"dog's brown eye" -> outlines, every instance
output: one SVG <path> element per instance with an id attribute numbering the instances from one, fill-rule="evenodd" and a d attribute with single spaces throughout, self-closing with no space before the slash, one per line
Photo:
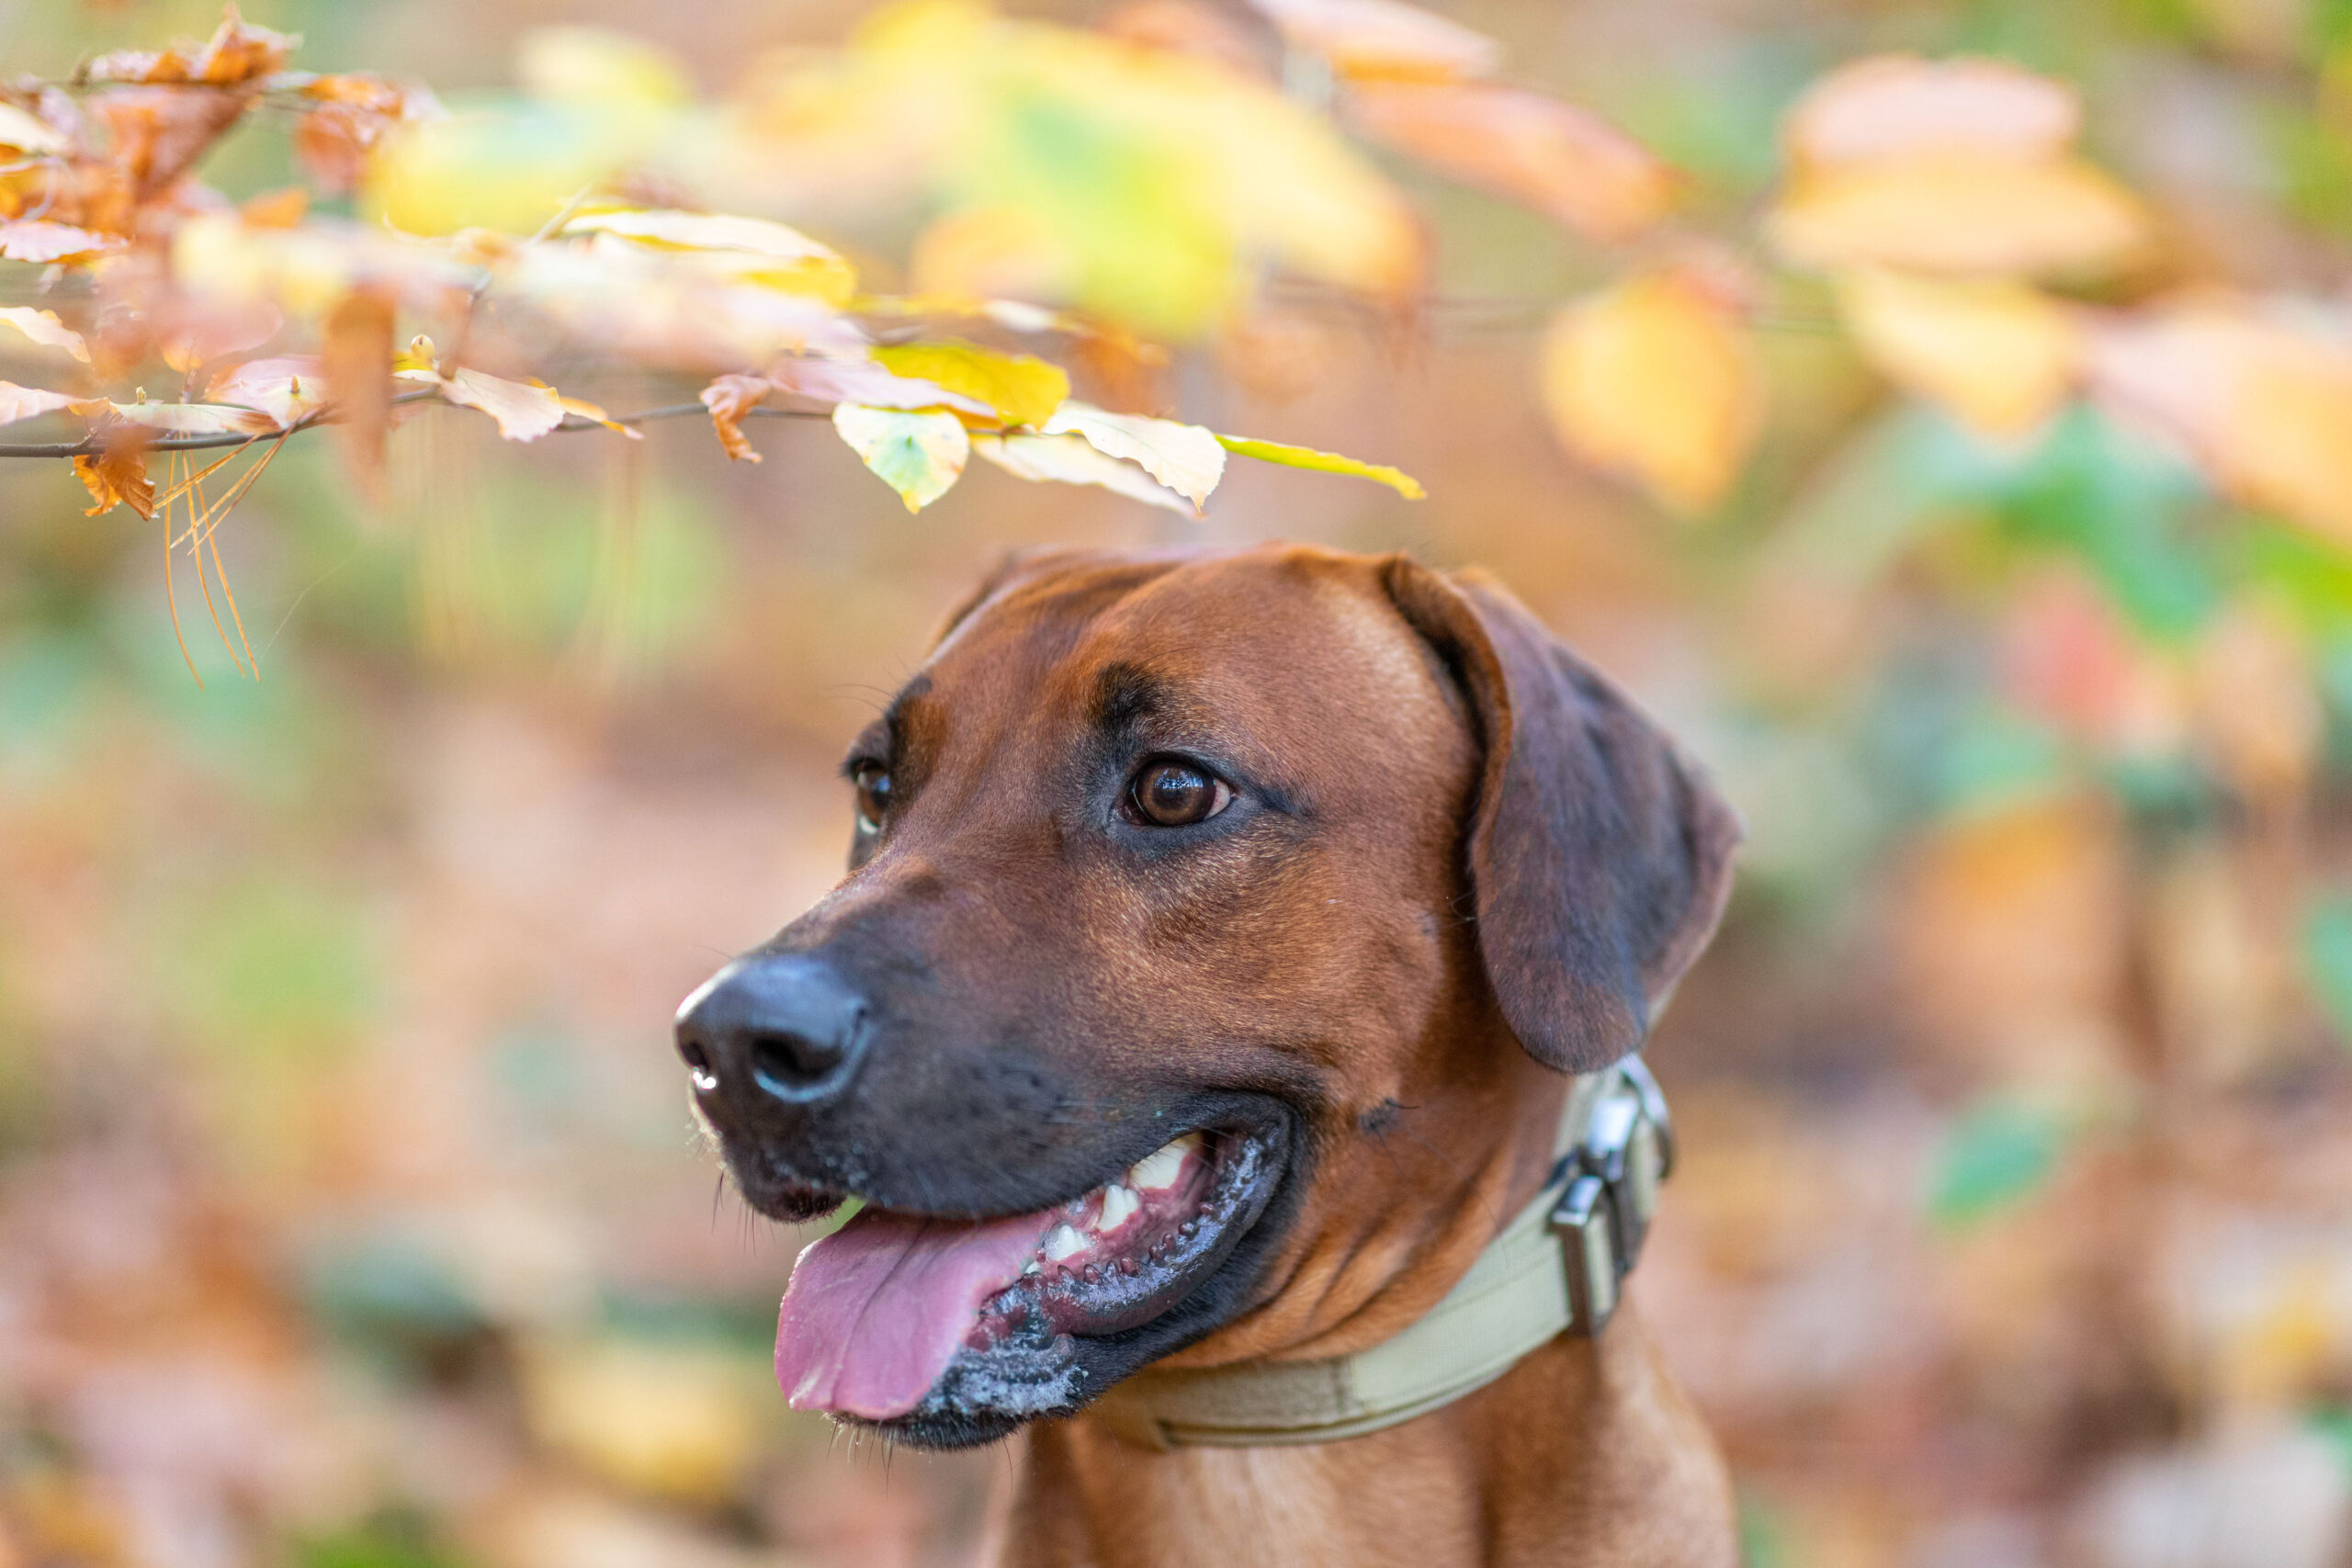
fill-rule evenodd
<path id="1" fill-rule="evenodd" d="M 857 764 L 851 774 L 857 793 L 858 829 L 861 832 L 879 832 L 890 799 L 891 776 L 888 769 L 876 762 L 865 761 Z"/>
<path id="2" fill-rule="evenodd" d="M 1176 827 L 1197 823 L 1217 814 L 1230 802 L 1232 791 L 1222 780 L 1190 763 L 1168 759 L 1149 764 L 1138 774 L 1130 789 L 1130 806 L 1138 820 L 1153 826 Z"/>

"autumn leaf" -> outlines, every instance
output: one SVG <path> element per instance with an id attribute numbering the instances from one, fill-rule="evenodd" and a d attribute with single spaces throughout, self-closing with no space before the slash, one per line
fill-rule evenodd
<path id="1" fill-rule="evenodd" d="M 563 231 L 568 234 L 605 233 L 658 248 L 710 254 L 714 260 L 732 262 L 729 269 L 735 277 L 815 297 L 837 307 L 847 304 L 855 293 L 856 275 L 850 264 L 834 250 L 779 222 L 743 217 L 669 210 L 623 209 L 585 214 L 569 220 Z"/>
<path id="2" fill-rule="evenodd" d="M 2239 299 L 2192 299 L 2141 316 L 2112 318 L 2089 334 L 2090 385 L 2101 400 L 2120 413 L 2165 431 L 2193 452 L 2221 488 L 2250 506 L 2274 510 L 2352 546 L 2352 353 L 2339 342 L 2303 332 Z"/>
<path id="3" fill-rule="evenodd" d="M 987 405 L 1012 424 L 1043 425 L 1069 394 L 1069 377 L 1059 367 L 1031 355 L 1002 353 L 961 340 L 876 347 L 872 360 L 896 376 L 930 383 Z"/>
<path id="4" fill-rule="evenodd" d="M 1077 434 L 1106 456 L 1134 461 L 1161 483 L 1202 506 L 1222 479 L 1227 451 L 1213 433 L 1201 426 L 1133 414 L 1115 413 L 1073 400 L 1066 401 L 1042 429 L 1047 434 Z"/>
<path id="5" fill-rule="evenodd" d="M 280 428 L 288 428 L 325 408 L 324 381 L 320 360 L 314 356 L 287 356 L 250 361 L 217 374 L 204 390 L 208 402 L 236 404 L 266 413 Z"/>
<path id="6" fill-rule="evenodd" d="M 195 435 L 232 434 L 265 434 L 273 433 L 277 427 L 267 415 L 246 406 L 201 403 L 149 402 L 82 404 L 85 411 L 97 406 L 113 421 L 174 435 Z"/>
<path id="7" fill-rule="evenodd" d="M 391 407 L 394 318 L 391 299 L 381 288 L 365 288 L 353 290 L 329 315 L 324 325 L 321 359 L 326 391 L 342 415 L 337 427 L 348 467 L 364 493 L 374 497 L 382 494 Z"/>
<path id="8" fill-rule="evenodd" d="M 973 452 L 1022 479 L 1098 486 L 1148 504 L 1192 516 L 1198 511 L 1191 502 L 1159 484 L 1131 463 L 1107 456 L 1078 434 L 1046 435 L 1020 433 L 1002 434 L 978 433 L 969 436 Z"/>
<path id="9" fill-rule="evenodd" d="M 1945 275 L 2085 275 L 2112 270 L 2142 250 L 2152 236 L 2149 220 L 2140 202 L 2104 173 L 2076 159 L 2024 161 L 1978 152 L 1929 150 L 1894 158 L 1799 175 L 1767 220 L 1766 233 L 1782 259 L 1796 266 L 1825 270 L 1876 265 Z"/>
<path id="10" fill-rule="evenodd" d="M 1320 472 L 1363 478 L 1388 486 L 1408 500 L 1425 499 L 1427 492 L 1418 480 L 1393 467 L 1365 463 L 1357 459 L 1308 447 L 1250 438 L 1216 434 L 1216 439 L 1228 453 L 1282 466 Z"/>
<path id="11" fill-rule="evenodd" d="M 90 349 L 81 334 L 64 326 L 55 312 L 27 307 L 0 308 L 0 321 L 34 344 L 45 347 L 62 350 L 85 365 L 91 363 Z"/>
<path id="12" fill-rule="evenodd" d="M 2081 334 L 2067 309 L 2030 286 L 2011 279 L 1935 280 L 1866 268 L 1838 278 L 1838 296 L 1843 315 L 1866 359 L 1898 384 L 1949 409 L 1962 423 L 1991 436 L 2012 436 L 2035 427 L 2057 409 L 2073 386 L 2082 355 Z"/>
<path id="13" fill-rule="evenodd" d="M 776 383 L 764 377 L 732 374 L 719 377 L 703 389 L 699 398 L 710 413 L 716 434 L 729 459 L 757 463 L 763 460 L 741 429 L 741 420 L 776 389 Z"/>
<path id="14" fill-rule="evenodd" d="M 438 381 L 442 395 L 447 400 L 491 414 L 505 440 L 530 443 L 558 427 L 566 416 L 560 393 L 544 384 L 513 380 L 469 368 L 460 368 Z"/>
<path id="15" fill-rule="evenodd" d="M 119 504 L 128 505 L 143 519 L 153 517 L 156 489 L 146 474 L 144 432 L 130 428 L 107 440 L 96 455 L 77 456 L 74 460 L 74 470 L 94 500 L 85 515 L 100 515 Z"/>
<path id="16" fill-rule="evenodd" d="M 1631 238 L 1657 222 L 1674 204 L 1683 183 L 1675 171 L 1643 146 L 1587 109 L 1521 88 L 1478 84 L 1373 82 L 1353 86 L 1341 100 L 1346 122 L 1368 139 L 1420 161 L 1453 177 L 1535 209 L 1577 232 L 1611 242 Z"/>
<path id="17" fill-rule="evenodd" d="M 1783 127 L 1791 159 L 1801 165 L 1849 164 L 1933 151 L 1964 151 L 2032 162 L 2063 155 L 2079 133 L 2082 106 L 2073 87 L 2001 61 L 1963 58 L 1936 62 L 1907 55 L 1874 57 L 1843 65 L 1814 84 L 1790 111 Z"/>
<path id="18" fill-rule="evenodd" d="M 1271 19 L 1288 45 L 1322 58 L 1337 75 L 1352 79 L 1392 79 L 1445 81 L 1488 74 L 1500 64 L 1501 48 L 1495 40 L 1427 10 L 1394 0 L 1250 0 L 1255 8 Z"/>
<path id="19" fill-rule="evenodd" d="M 114 51 L 89 61 L 76 75 L 87 84 L 199 85 L 217 87 L 240 85 L 281 70 L 294 41 L 289 36 L 243 23 L 233 5 L 229 6 L 213 36 L 201 46 L 185 40 L 166 50 Z"/>
<path id="20" fill-rule="evenodd" d="M 126 242 L 115 235 L 100 233 L 44 219 L 0 221 L 0 259 L 31 263 L 76 263 L 122 248 Z"/>
<path id="21" fill-rule="evenodd" d="M 832 412 L 836 431 L 865 465 L 900 495 L 910 512 L 916 512 L 945 493 L 963 470 L 971 446 L 964 425 L 952 412 L 913 412 L 842 403 Z"/>
<path id="22" fill-rule="evenodd" d="M 347 194 L 359 186 L 373 152 L 401 126 L 438 118 L 443 112 L 435 96 L 418 86 L 395 84 L 374 73 L 359 72 L 317 77 L 304 86 L 301 96 L 313 105 L 298 121 L 293 135 L 293 151 L 304 172 L 331 194 Z"/>
<path id="23" fill-rule="evenodd" d="M 645 437 L 640 430 L 614 419 L 601 405 L 582 399 L 560 395 L 558 401 L 563 415 L 568 419 L 574 418 L 601 426 L 633 441 L 642 441 Z"/>
<path id="24" fill-rule="evenodd" d="M 771 368 L 769 378 L 779 390 L 823 402 L 854 402 L 872 407 L 910 409 L 947 408 L 986 417 L 994 412 L 986 400 L 954 390 L 932 381 L 898 375 L 872 359 L 792 356 L 780 360 Z"/>
<path id="25" fill-rule="evenodd" d="M 6 425 L 43 414 L 69 409 L 85 400 L 82 395 L 25 387 L 0 380 L 0 425 Z"/>
<path id="26" fill-rule="evenodd" d="M 156 333 L 157 348 L 166 364 L 185 376 L 215 360 L 255 348 L 270 341 L 283 326 L 283 318 L 276 308 L 264 299 L 206 302 L 202 307 L 178 312 Z"/>
<path id="27" fill-rule="evenodd" d="M 1644 274 L 1597 297 L 1567 306 L 1553 320 L 1542 349 L 1542 390 L 1555 430 L 1571 453 L 1601 468 L 1629 475 L 1678 512 L 1704 512 L 1721 501 L 1736 477 L 1758 430 L 1763 399 L 1758 374 L 1734 307 L 1709 283 L 1681 269 Z"/>
<path id="28" fill-rule="evenodd" d="M 0 100 L 0 146 L 22 152 L 40 154 L 61 152 L 68 147 L 69 141 L 64 133 L 16 105 Z"/>

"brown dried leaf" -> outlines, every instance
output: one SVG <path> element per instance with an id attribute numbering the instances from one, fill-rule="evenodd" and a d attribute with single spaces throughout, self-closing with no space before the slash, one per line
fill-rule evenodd
<path id="1" fill-rule="evenodd" d="M 2071 86 L 1998 60 L 1962 58 L 1939 62 L 1902 54 L 1867 59 L 1840 67 L 1812 85 L 1788 114 L 1783 132 L 1792 160 L 1801 164 L 1851 164 L 1935 150 L 1971 152 L 2030 161 L 2057 157 L 2072 145 L 2082 124 L 2079 96 Z"/>
<path id="2" fill-rule="evenodd" d="M 1358 84 L 1343 98 L 1343 116 L 1351 128 L 1374 141 L 1416 158 L 1456 178 L 1530 206 L 1576 231 L 1611 242 L 1629 239 L 1654 224 L 1675 202 L 1682 182 L 1677 172 L 1641 144 L 1589 111 L 1535 92 L 1490 85 L 1386 81 Z"/>
<path id="3" fill-rule="evenodd" d="M 321 359 L 326 392 L 341 412 L 340 436 L 347 462 L 363 493 L 379 497 L 384 488 L 387 443 L 391 411 L 394 310 L 391 297 L 378 288 L 363 287 L 351 291 L 326 319 Z"/>
<path id="4" fill-rule="evenodd" d="M 97 455 L 75 457 L 74 470 L 93 498 L 94 504 L 85 510 L 85 515 L 96 516 L 119 504 L 127 504 L 143 519 L 153 517 L 156 489 L 145 471 L 145 432 L 130 427 L 107 441 Z"/>
<path id="5" fill-rule="evenodd" d="M 1250 0 L 1254 6 L 1272 20 L 1288 45 L 1324 58 L 1335 73 L 1352 80 L 1381 78 L 1430 81 L 1449 81 L 1488 74 L 1500 64 L 1501 48 L 1494 39 L 1434 13 L 1394 0 Z"/>
<path id="6" fill-rule="evenodd" d="M 92 110 L 107 128 L 112 141 L 112 167 L 129 181 L 132 203 L 142 206 L 164 195 L 244 115 L 252 100 L 251 94 L 198 91 L 162 86 L 124 88 L 96 97 Z"/>
<path id="7" fill-rule="evenodd" d="M 709 411 L 716 433 L 729 459 L 757 463 L 763 460 L 741 429 L 741 420 L 778 387 L 776 383 L 764 377 L 733 374 L 718 377 L 700 393 L 700 400 Z"/>

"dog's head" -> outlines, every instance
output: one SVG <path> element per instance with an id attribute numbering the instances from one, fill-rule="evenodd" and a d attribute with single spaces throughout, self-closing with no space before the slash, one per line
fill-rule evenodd
<path id="1" fill-rule="evenodd" d="M 858 1197 L 864 1210 L 801 1258 L 779 1324 L 778 1372 L 793 1400 L 935 1447 L 986 1441 L 1035 1416 L 1069 1413 L 1143 1364 L 1195 1345 L 1194 1359 L 1338 1352 L 1385 1337 L 1435 1301 L 1491 1233 L 1496 1205 L 1545 1160 L 1561 1073 L 1599 1068 L 1639 1045 L 1653 1007 L 1702 946 L 1725 899 L 1736 819 L 1654 726 L 1498 589 L 1445 580 L 1405 559 L 1277 547 L 1199 558 L 1058 555 L 1012 563 L 952 619 L 930 659 L 848 754 L 857 809 L 848 877 L 813 908 L 689 998 L 677 1028 L 699 1107 L 746 1199 L 775 1218 L 808 1221 Z"/>

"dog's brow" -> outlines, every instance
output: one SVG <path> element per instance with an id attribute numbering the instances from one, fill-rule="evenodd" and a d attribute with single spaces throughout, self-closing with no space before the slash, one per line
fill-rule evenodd
<path id="1" fill-rule="evenodd" d="M 929 694 L 932 689 L 932 681 L 928 675 L 918 675 L 897 693 L 884 711 L 880 722 L 894 739 L 903 739 L 907 728 L 910 710 L 913 705 Z"/>
<path id="2" fill-rule="evenodd" d="M 1173 694 L 1165 680 L 1130 663 L 1110 663 L 1101 672 L 1096 682 L 1095 722 L 1100 730 L 1114 735 L 1125 733 L 1145 719 L 1163 715 L 1173 705 Z"/>

